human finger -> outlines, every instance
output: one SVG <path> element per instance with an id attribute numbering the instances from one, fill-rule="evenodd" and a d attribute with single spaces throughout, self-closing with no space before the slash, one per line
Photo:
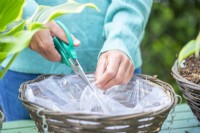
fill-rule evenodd
<path id="1" fill-rule="evenodd" d="M 110 54 L 107 59 L 107 64 L 106 69 L 102 76 L 98 79 L 97 83 L 97 87 L 102 88 L 104 88 L 105 84 L 115 77 L 118 71 L 120 63 L 121 57 L 115 54 Z"/>
<path id="2" fill-rule="evenodd" d="M 52 21 L 50 22 L 46 24 L 45 23 L 45 27 L 49 28 L 51 32 L 51 35 L 54 36 L 55 36 L 67 43 L 68 43 L 68 40 L 66 34 L 62 28 L 54 21 Z M 79 46 L 80 45 L 80 41 L 72 35 L 72 38 L 75 46 Z"/>
<path id="3" fill-rule="evenodd" d="M 55 48 L 53 41 L 53 39 L 51 35 L 49 30 L 47 29 L 43 30 L 41 30 L 35 33 L 31 40 L 30 47 L 33 50 L 37 52 L 47 59 L 53 61 L 60 61 L 61 59 L 60 55 L 59 54 Z"/>
<path id="4" fill-rule="evenodd" d="M 97 66 L 95 73 L 95 80 L 98 81 L 103 74 L 105 72 L 107 63 L 106 62 L 106 57 L 107 59 L 106 55 L 101 55 L 98 61 Z"/>
<path id="5" fill-rule="evenodd" d="M 128 65 L 127 61 L 128 62 L 127 60 L 124 61 L 122 57 L 121 62 L 117 71 L 117 75 L 116 73 L 115 77 L 113 77 L 110 81 L 105 84 L 104 84 L 103 88 L 106 89 L 110 88 L 115 85 L 117 85 L 124 84 L 124 80 L 126 77 L 127 66 L 128 68 L 127 64 Z"/>

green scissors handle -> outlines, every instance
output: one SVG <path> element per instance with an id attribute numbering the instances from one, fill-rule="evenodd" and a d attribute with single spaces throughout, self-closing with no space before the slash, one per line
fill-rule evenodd
<path id="1" fill-rule="evenodd" d="M 61 62 L 65 64 L 70 67 L 71 67 L 69 60 L 70 59 L 72 60 L 77 59 L 77 55 L 74 49 L 74 45 L 73 40 L 71 34 L 68 29 L 64 26 L 64 24 L 59 21 L 56 21 L 56 22 L 64 31 L 67 37 L 68 41 L 68 43 L 66 43 L 58 38 L 54 36 L 53 40 L 54 42 L 55 47 L 60 54 L 62 58 L 62 61 Z"/>

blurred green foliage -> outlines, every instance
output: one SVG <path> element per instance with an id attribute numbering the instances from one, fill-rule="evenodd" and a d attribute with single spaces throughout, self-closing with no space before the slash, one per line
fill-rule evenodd
<path id="1" fill-rule="evenodd" d="M 143 64 L 142 68 L 144 74 L 153 75 L 158 75 L 158 78 L 172 85 L 175 90 L 177 94 L 181 95 L 177 85 L 171 74 L 171 69 L 175 61 L 180 50 L 185 44 L 191 40 L 196 38 L 200 30 L 200 0 L 158 0 L 154 1 L 152 9 L 148 24 L 147 24 L 145 36 L 141 44 L 143 60 Z"/>

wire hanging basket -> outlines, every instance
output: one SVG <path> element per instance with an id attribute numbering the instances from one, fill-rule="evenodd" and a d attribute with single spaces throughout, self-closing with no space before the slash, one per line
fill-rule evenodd
<path id="1" fill-rule="evenodd" d="M 194 83 L 189 81 L 182 76 L 180 74 L 178 68 L 178 63 L 176 60 L 172 68 L 172 74 L 178 85 L 181 92 L 182 92 L 183 96 L 186 100 L 187 104 L 188 104 L 192 111 L 199 121 L 200 121 L 200 85 Z"/>
<path id="2" fill-rule="evenodd" d="M 168 84 L 152 76 L 144 75 L 136 75 L 141 78 L 149 81 L 160 86 L 170 99 L 171 101 L 170 105 L 157 111 L 153 112 L 147 112 L 136 114 L 132 114 L 112 116 L 105 116 L 97 114 L 93 114 L 75 113 L 62 112 L 50 110 L 32 102 L 28 101 L 25 95 L 25 91 L 28 84 L 38 82 L 43 80 L 49 77 L 51 75 L 42 75 L 34 80 L 28 81 L 21 85 L 19 91 L 20 91 L 19 98 L 23 103 L 29 112 L 32 119 L 34 120 L 39 132 L 48 132 L 63 133 L 67 132 L 78 133 L 92 133 L 96 132 L 109 133 L 124 132 L 122 133 L 145 132 L 159 132 L 163 123 L 167 117 L 170 111 L 177 103 L 178 99 L 172 87 Z M 58 75 L 61 76 L 63 75 Z"/>
<path id="3" fill-rule="evenodd" d="M 3 122 L 5 118 L 4 119 L 4 115 L 2 111 L 0 109 L 0 133 L 1 131 Z"/>

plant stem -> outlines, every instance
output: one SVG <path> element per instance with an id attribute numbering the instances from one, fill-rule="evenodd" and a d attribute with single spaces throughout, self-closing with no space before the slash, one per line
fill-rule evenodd
<path id="1" fill-rule="evenodd" d="M 11 65 L 18 55 L 19 53 L 20 52 L 16 53 L 15 53 L 9 62 L 3 70 L 4 71 L 0 72 L 0 79 L 2 79 L 5 74 L 8 70 Z"/>
<path id="2" fill-rule="evenodd" d="M 195 44 L 195 57 L 198 58 L 199 56 L 200 42 L 200 31 L 196 39 Z"/>

